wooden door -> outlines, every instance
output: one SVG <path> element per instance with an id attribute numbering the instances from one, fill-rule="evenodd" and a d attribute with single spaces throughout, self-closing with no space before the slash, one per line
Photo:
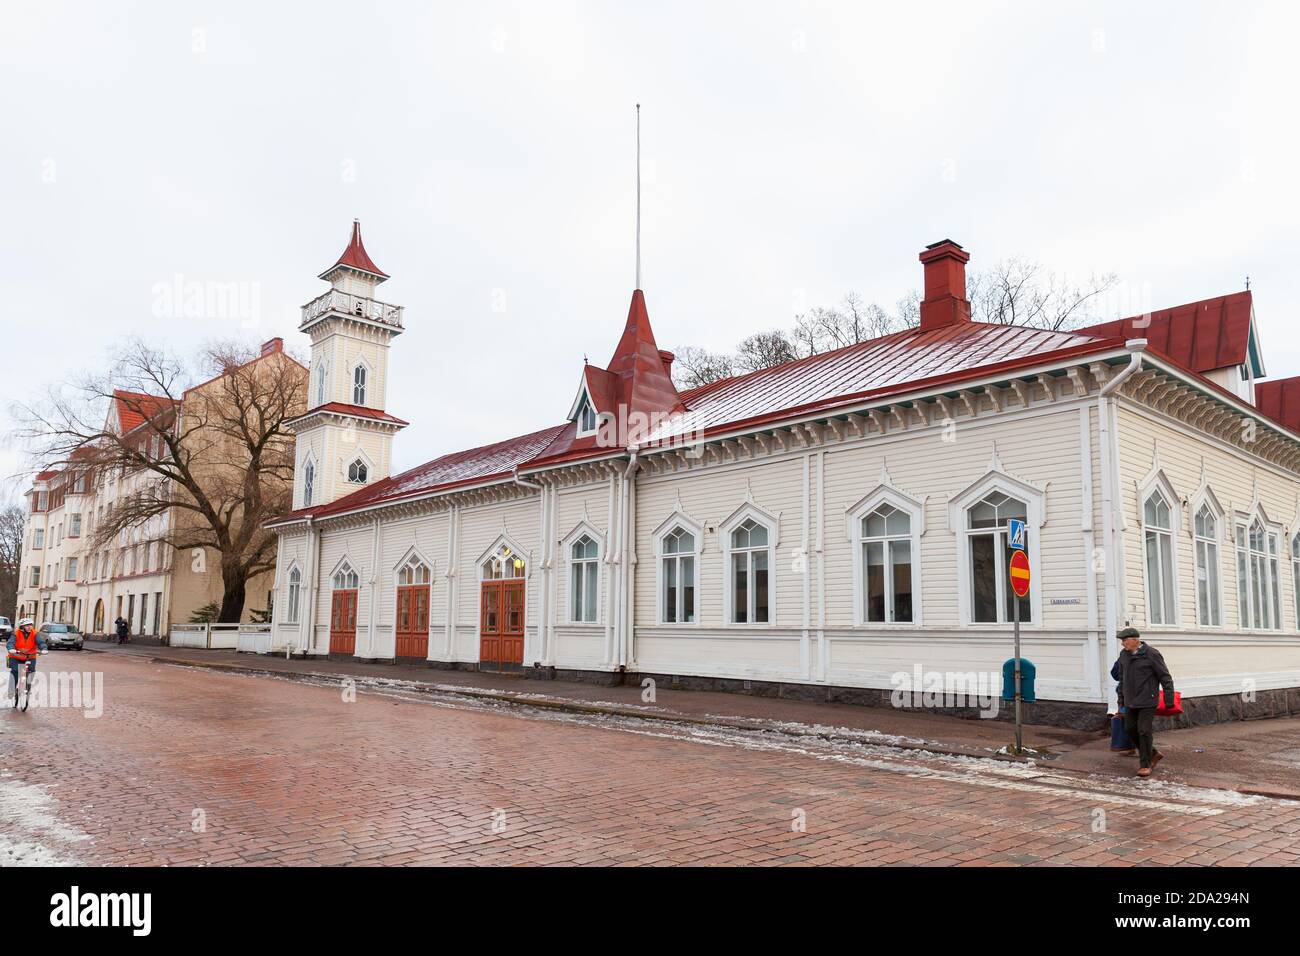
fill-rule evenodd
<path id="1" fill-rule="evenodd" d="M 501 583 L 502 609 L 501 662 L 506 663 L 523 664 L 523 654 L 525 613 L 525 580 L 508 580 Z"/>
<path id="2" fill-rule="evenodd" d="M 333 590 L 332 599 L 330 638 L 330 653 L 355 654 L 357 595 L 357 589 Z"/>
<path id="3" fill-rule="evenodd" d="M 501 582 L 493 581 L 484 581 L 481 588 L 480 649 L 480 662 L 499 662 L 501 658 Z"/>
<path id="4" fill-rule="evenodd" d="M 426 585 L 398 587 L 397 592 L 396 657 L 427 659 L 428 653 L 428 620 L 430 588 Z"/>

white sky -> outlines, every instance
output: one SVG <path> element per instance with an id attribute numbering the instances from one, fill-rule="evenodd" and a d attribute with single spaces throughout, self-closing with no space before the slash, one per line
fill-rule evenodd
<path id="1" fill-rule="evenodd" d="M 342 250 L 355 215 L 376 263 L 393 276 L 380 295 L 406 307 L 407 332 L 393 342 L 388 410 L 413 424 L 396 438 L 397 467 L 562 421 L 576 390 L 583 354 L 604 365 L 620 333 L 633 283 L 634 107 L 643 103 L 644 289 L 661 348 L 690 344 L 726 351 L 751 331 L 789 325 L 796 309 L 834 302 L 851 289 L 888 307 L 921 282 L 917 254 L 926 243 L 950 236 L 972 253 L 972 269 L 1017 254 L 1077 276 L 1113 270 L 1125 283 L 1105 305 L 1108 318 L 1235 291 L 1251 276 L 1268 372 L 1274 377 L 1300 373 L 1297 250 L 1297 5 L 958 3 L 628 3 L 42 3 L 7 3 L 0 35 L 0 271 L 6 374 L 0 377 L 0 408 L 44 385 L 102 366 L 122 335 L 139 334 L 184 352 L 211 338 L 280 336 L 302 351 L 298 307 L 326 288 L 316 277 Z M 242 283 L 258 314 L 159 315 L 157 288 L 184 282 Z M 13 474 L 20 461 L 12 447 L 0 452 L 0 473 Z"/>

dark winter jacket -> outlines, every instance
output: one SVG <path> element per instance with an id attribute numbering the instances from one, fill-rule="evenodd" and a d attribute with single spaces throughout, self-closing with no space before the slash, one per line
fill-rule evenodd
<path id="1" fill-rule="evenodd" d="M 1130 708 L 1153 708 L 1157 706 L 1160 688 L 1163 687 L 1166 702 L 1172 706 L 1174 698 L 1174 686 L 1172 677 L 1159 651 L 1143 642 L 1135 651 L 1121 650 L 1117 663 L 1120 671 L 1120 702 Z"/>

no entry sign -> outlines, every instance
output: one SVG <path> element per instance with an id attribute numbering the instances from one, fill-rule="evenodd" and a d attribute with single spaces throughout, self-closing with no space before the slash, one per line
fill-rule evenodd
<path id="1" fill-rule="evenodd" d="M 1029 592 L 1031 580 L 1030 564 L 1025 551 L 1021 550 L 1014 550 L 1011 557 L 1009 569 L 1010 579 L 1013 590 L 1018 597 L 1025 597 Z"/>

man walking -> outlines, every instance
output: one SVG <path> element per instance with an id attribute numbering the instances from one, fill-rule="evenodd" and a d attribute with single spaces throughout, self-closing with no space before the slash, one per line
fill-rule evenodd
<path id="1" fill-rule="evenodd" d="M 1137 743 L 1140 765 L 1137 775 L 1146 779 L 1163 756 L 1154 746 L 1152 727 L 1161 688 L 1163 687 L 1166 702 L 1172 705 L 1175 698 L 1173 680 L 1162 656 L 1159 651 L 1142 641 L 1137 628 L 1125 627 L 1118 635 L 1123 647 L 1119 657 L 1121 703 L 1125 706 L 1125 728 L 1130 738 Z"/>

